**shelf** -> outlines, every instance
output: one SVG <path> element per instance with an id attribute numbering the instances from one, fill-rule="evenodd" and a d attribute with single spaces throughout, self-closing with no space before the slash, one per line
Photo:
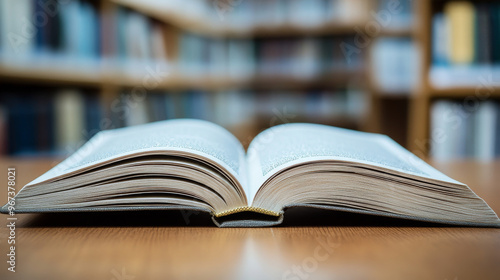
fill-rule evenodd
<path id="1" fill-rule="evenodd" d="M 372 92 L 374 96 L 384 99 L 410 99 L 412 95 L 412 90 L 408 89 L 409 90 L 401 90 L 389 91 L 377 88 L 371 88 L 370 92 Z"/>
<path id="2" fill-rule="evenodd" d="M 471 66 L 431 66 L 429 72 L 430 96 L 439 95 L 463 97 L 473 94 L 477 91 L 481 91 L 484 95 L 487 91 L 492 95 L 500 95 L 500 66 L 484 65 L 473 65 Z"/>
<path id="3" fill-rule="evenodd" d="M 389 27 L 384 29 L 376 36 L 379 37 L 410 37 L 414 36 L 414 32 L 413 28 L 409 27 L 401 28 L 393 28 Z"/>
<path id="4" fill-rule="evenodd" d="M 214 37 L 246 38 L 267 37 L 315 36 L 336 35 L 352 35 L 356 34 L 358 28 L 362 28 L 373 18 L 368 18 L 364 20 L 355 22 L 338 21 L 330 21 L 323 24 L 307 26 L 301 24 L 285 23 L 273 26 L 269 24 L 265 26 L 234 27 L 235 24 L 220 20 L 215 13 L 212 20 L 206 16 L 193 16 L 181 13 L 164 7 L 159 7 L 146 1 L 142 2 L 135 0 L 111 0 L 115 3 L 137 11 L 183 30 L 202 35 Z M 387 28 L 380 32 L 379 36 L 388 36 L 403 37 L 412 36 L 413 32 L 410 28 Z"/>
<path id="5" fill-rule="evenodd" d="M 28 58 L 30 59 L 14 60 L 0 62 L 0 79 L 8 81 L 22 81 L 37 82 L 47 84 L 59 84 L 57 85 L 100 87 L 106 85 L 110 85 L 128 87 L 140 86 L 144 84 L 144 77 L 151 76 L 145 63 L 142 67 L 137 64 L 129 65 L 121 65 L 111 66 L 97 60 L 93 62 L 80 62 L 68 59 L 66 63 L 61 63 L 62 59 L 42 59 L 40 60 L 33 57 Z M 174 81 L 177 81 L 176 75 L 171 74 L 158 81 L 156 85 L 161 87 L 178 86 Z M 144 71 L 131 71 L 135 68 L 144 68 Z"/>
<path id="6" fill-rule="evenodd" d="M 469 97 L 472 98 L 476 96 L 479 99 L 485 99 L 493 97 L 494 98 L 500 98 L 500 85 L 491 85 L 487 86 L 485 85 L 483 90 L 476 92 L 481 87 L 459 87 L 439 88 L 435 88 L 431 87 L 429 90 L 430 97 L 439 98 L 439 97 L 450 98 L 465 98 Z"/>
<path id="7" fill-rule="evenodd" d="M 362 79 L 365 75 L 362 69 L 346 69 L 344 70 L 333 70 L 322 74 L 314 75 L 314 77 L 309 78 L 287 75 L 262 75 L 254 77 L 249 85 L 252 89 L 265 89 L 270 90 L 274 89 L 278 90 L 299 90 L 315 88 L 328 88 L 332 89 L 336 88 L 340 85 L 344 86 L 352 80 L 358 79 Z"/>
<path id="8" fill-rule="evenodd" d="M 91 86 L 99 86 L 102 82 L 102 72 L 94 67 L 90 68 L 86 67 L 82 68 L 83 67 L 42 67 L 35 65 L 8 64 L 0 63 L 0 79 L 12 81 L 12 80 L 40 82 L 45 83 L 58 83 L 70 85 Z"/>
<path id="9" fill-rule="evenodd" d="M 491 97 L 500 98 L 500 81 L 496 81 L 500 75 L 500 67 L 477 66 L 456 68 L 448 67 L 437 67 L 435 66 L 431 68 L 430 74 L 429 96 L 435 98 L 443 97 L 450 98 L 472 98 L 476 95 L 478 99 L 483 99 Z"/>
<path id="10" fill-rule="evenodd" d="M 213 91 L 238 88 L 243 89 L 248 88 L 260 90 L 270 90 L 274 89 L 289 90 L 299 90 L 316 87 L 329 88 L 335 88 L 340 85 L 344 85 L 354 78 L 362 78 L 364 73 L 359 69 L 345 70 L 335 70 L 309 78 L 303 78 L 293 75 L 251 76 L 242 78 L 209 76 L 204 75 L 190 77 L 173 70 L 167 71 L 157 76 L 155 80 L 148 71 L 148 66 L 144 64 L 144 71 L 132 71 L 134 65 L 120 67 L 102 66 L 98 64 L 82 66 L 77 64 L 69 65 L 63 65 L 55 63 L 49 63 L 43 66 L 36 63 L 32 64 L 0 63 L 0 79 L 11 81 L 24 81 L 68 85 L 99 87 L 107 85 L 119 87 L 142 87 L 153 90 L 171 90 L 194 89 Z M 143 82 L 148 76 L 147 83 Z"/>
<path id="11" fill-rule="evenodd" d="M 352 35 L 356 33 L 355 28 L 357 26 L 363 26 L 363 22 L 357 23 L 345 23 L 331 22 L 320 26 L 302 27 L 289 24 L 283 24 L 271 27 L 254 27 L 247 30 L 229 29 L 222 30 L 220 36 L 229 37 L 279 37 L 302 36 L 314 36 L 337 35 Z"/>

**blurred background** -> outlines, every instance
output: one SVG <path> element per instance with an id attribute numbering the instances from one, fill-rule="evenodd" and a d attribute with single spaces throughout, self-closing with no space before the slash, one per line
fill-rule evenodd
<path id="1" fill-rule="evenodd" d="M 246 147 L 260 131 L 278 124 L 296 122 L 311 122 L 386 134 L 420 157 L 442 159 L 471 158 L 489 160 L 500 155 L 500 1 L 361 0 L 16 0 L 0 0 L 0 156 L 64 156 L 73 152 L 98 131 L 175 118 L 197 118 L 212 121 L 229 129 Z"/>

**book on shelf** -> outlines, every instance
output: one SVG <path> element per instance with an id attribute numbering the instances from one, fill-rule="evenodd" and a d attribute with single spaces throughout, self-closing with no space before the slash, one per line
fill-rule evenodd
<path id="1" fill-rule="evenodd" d="M 320 44 L 318 40 L 310 38 L 306 38 L 297 42 L 295 51 L 290 54 L 291 61 L 290 68 L 294 70 L 292 70 L 292 75 L 299 77 L 312 78 L 318 75 L 321 69 Z"/>
<path id="2" fill-rule="evenodd" d="M 148 119 L 152 121 L 157 121 L 169 119 L 173 117 L 169 117 L 169 113 L 170 113 L 167 107 L 167 94 L 165 94 L 161 92 L 151 92 L 147 98 L 146 97 L 148 107 L 147 109 L 148 115 Z"/>
<path id="3" fill-rule="evenodd" d="M 227 48 L 227 53 L 225 61 L 227 61 L 227 74 L 231 77 L 235 79 L 242 79 L 247 78 L 255 73 L 255 46 L 252 40 L 239 39 L 241 40 L 229 40 Z M 221 61 L 216 58 L 212 61 L 216 64 Z"/>
<path id="4" fill-rule="evenodd" d="M 312 90 L 304 92 L 300 91 L 267 91 L 256 94 L 254 105 L 256 115 L 272 120 L 277 117 L 282 118 L 284 122 L 294 121 L 296 119 L 300 120 L 326 122 L 334 122 L 338 118 L 350 118 L 360 120 L 367 104 L 367 93 L 357 88 L 353 87 L 352 88 L 332 90 Z"/>
<path id="5" fill-rule="evenodd" d="M 152 19 L 141 13 L 121 7 L 117 6 L 102 14 L 103 28 L 106 32 L 103 45 L 106 61 L 125 67 L 121 70 L 131 73 L 138 72 L 145 72 L 145 67 L 149 65 L 160 65 L 165 68 L 171 67 L 172 60 L 168 55 L 172 50 L 167 49 L 168 33 L 173 32 L 157 21 Z"/>
<path id="6" fill-rule="evenodd" d="M 46 131 L 52 130 L 50 127 L 46 127 L 40 122 L 49 116 L 45 115 L 50 112 L 49 107 L 41 106 L 45 97 L 43 93 L 39 94 L 27 94 L 23 96 L 18 96 L 9 92 L 7 95 L 2 97 L 6 102 L 2 102 L 7 110 L 6 114 L 7 122 L 7 131 L 6 135 L 8 146 L 7 151 L 12 154 L 24 155 L 33 153 L 44 146 L 44 142 L 48 141 Z"/>
<path id="7" fill-rule="evenodd" d="M 449 50 L 450 46 L 448 21 L 444 14 L 436 14 L 432 20 L 432 60 L 435 65 L 446 65 L 449 60 Z"/>
<path id="8" fill-rule="evenodd" d="M 30 136 L 36 139 L 36 151 L 50 151 L 56 149 L 57 141 L 58 141 L 57 137 L 61 131 L 57 131 L 57 125 L 54 125 L 53 122 L 58 113 L 54 110 L 56 106 L 48 96 L 48 93 L 42 93 L 38 94 L 34 97 L 35 106 L 36 122 L 36 137 Z M 67 115 L 59 117 L 68 117 Z M 70 118 L 74 118 L 72 115 Z M 85 139 L 88 140 L 89 138 Z"/>
<path id="9" fill-rule="evenodd" d="M 474 60 L 479 64 L 492 62 L 493 52 L 491 51 L 492 45 L 492 36 L 494 31 L 491 29 L 492 27 L 490 16 L 489 5 L 486 3 L 478 3 L 475 15 L 477 17 L 476 22 L 474 26 L 474 31 L 475 35 L 474 40 L 474 49 L 476 49 L 475 56 Z M 500 37 L 497 30 L 496 37 Z M 497 12 L 500 14 L 500 8 Z"/>
<path id="10" fill-rule="evenodd" d="M 333 0 L 330 6 L 333 10 L 333 15 L 331 21 L 337 21 L 344 23 L 353 24 L 357 24 L 364 23 L 369 17 L 369 13 L 373 7 L 374 1 L 358 0 Z"/>
<path id="11" fill-rule="evenodd" d="M 319 26 L 327 20 L 325 10 L 327 1 L 321 0 L 291 0 L 286 3 L 287 7 L 288 20 L 291 25 L 295 25 L 301 27 L 310 27 Z M 255 11 L 258 13 L 258 10 Z"/>
<path id="12" fill-rule="evenodd" d="M 241 226 L 268 226 L 280 224 L 287 209 L 295 207 L 309 207 L 456 225 L 491 227 L 500 227 L 500 220 L 487 204 L 465 185 L 444 175 L 409 152 L 384 135 L 366 133 L 315 124 L 285 124 L 263 131 L 251 142 L 247 153 L 233 135 L 221 127 L 207 121 L 180 119 L 100 132 L 79 150 L 55 167 L 22 188 L 15 198 L 15 207 L 8 204 L 1 208 L 1 213 L 115 211 L 163 210 L 172 209 L 209 212 L 215 224 L 222 227 Z"/>
<path id="13" fill-rule="evenodd" d="M 449 21 L 450 43 L 450 59 L 452 63 L 461 64 L 472 63 L 474 59 L 474 36 L 475 14 L 474 6 L 471 2 L 463 1 L 457 2 L 451 1 L 445 4 L 444 12 Z"/>
<path id="14" fill-rule="evenodd" d="M 419 52 L 417 47 L 410 38 L 378 38 L 375 41 L 371 50 L 372 54 L 372 72 L 375 85 L 379 90 L 389 94 L 409 94 L 413 88 L 417 85 L 420 65 Z"/>
<path id="15" fill-rule="evenodd" d="M 371 16 L 375 18 L 378 22 L 388 30 L 411 30 L 414 21 L 412 13 L 413 9 L 413 4 L 412 0 L 401 0 L 397 1 L 389 0 L 378 0 L 377 14 L 376 18 L 371 12 Z"/>
<path id="16" fill-rule="evenodd" d="M 21 56 L 32 52 L 35 48 L 35 42 L 33 36 L 26 36 L 26 24 L 30 23 L 20 19 L 29 19 L 34 12 L 32 4 L 32 0 L 20 0 L 18 1 L 0 1 L 0 51 L 10 56 Z"/>
<path id="17" fill-rule="evenodd" d="M 8 136 L 7 123 L 7 110 L 5 106 L 1 105 L 0 106 L 0 155 L 6 154 L 8 150 L 8 145 L 7 138 L 8 140 L 7 134 Z"/>
<path id="18" fill-rule="evenodd" d="M 240 22 L 246 23 L 246 27 L 248 28 L 252 21 L 254 22 L 256 27 L 260 27 L 265 28 L 271 26 L 278 26 L 282 25 L 287 22 L 287 10 L 285 7 L 285 5 L 289 4 L 282 0 L 258 0 L 254 1 L 246 1 L 246 4 L 250 7 L 246 7 L 243 5 L 238 6 L 235 10 L 229 13 L 240 12 L 232 16 L 234 17 L 228 21 L 237 23 Z M 248 13 L 249 9 L 253 9 L 252 14 Z M 244 14 L 245 10 L 247 12 L 246 19 Z"/>
<path id="19" fill-rule="evenodd" d="M 494 142 L 500 142 L 500 131 L 497 131 L 497 126 L 496 122 L 498 122 L 500 115 L 500 106 L 494 102 L 490 101 L 491 102 L 483 102 L 479 104 L 475 118 L 475 130 L 473 135 L 475 135 L 477 140 L 474 144 L 475 149 L 473 154 L 478 158 L 484 160 L 491 160 L 495 158 L 495 156 L 500 156 L 500 151 L 495 151 L 496 146 Z"/>
<path id="20" fill-rule="evenodd" d="M 56 146 L 57 149 L 63 151 L 68 149 L 71 150 L 80 146 L 84 140 L 85 134 L 82 132 L 86 129 L 85 118 L 85 98 L 83 94 L 77 90 L 71 89 L 63 90 L 57 93 L 54 99 L 54 109 L 56 117 L 54 119 L 55 124 Z"/>
<path id="21" fill-rule="evenodd" d="M 438 100 L 433 103 L 431 109 L 431 148 L 430 152 L 432 157 L 438 160 L 446 160 L 462 158 L 473 158 L 485 161 L 491 160 L 500 156 L 500 131 L 499 127 L 500 117 L 500 103 L 493 101 L 486 101 L 478 102 L 473 105 L 461 103 L 450 100 Z"/>
<path id="22" fill-rule="evenodd" d="M 253 93 L 246 91 L 229 90 L 231 91 L 221 91 L 214 93 L 214 107 L 213 114 L 217 124 L 227 128 L 237 127 L 245 123 L 255 122 L 257 106 L 256 105 L 256 99 L 259 97 L 255 97 Z"/>

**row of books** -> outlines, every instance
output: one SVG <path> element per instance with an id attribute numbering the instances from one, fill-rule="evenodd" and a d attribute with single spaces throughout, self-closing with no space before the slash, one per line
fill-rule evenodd
<path id="1" fill-rule="evenodd" d="M 179 52 L 179 65 L 181 72 L 194 76 L 198 75 L 231 76 L 238 78 L 259 74 L 264 76 L 269 75 L 287 75 L 308 78 L 314 77 L 319 74 L 337 70 L 359 70 L 363 65 L 362 51 L 354 52 L 350 50 L 348 46 L 355 46 L 353 36 L 316 38 L 282 39 L 260 39 L 256 40 L 244 39 L 219 39 L 207 38 L 187 33 L 182 36 Z"/>
<path id="2" fill-rule="evenodd" d="M 56 152 L 68 153 L 73 151 L 100 130 L 100 124 L 102 117 L 102 110 L 99 100 L 99 95 L 91 92 L 82 92 L 78 90 L 67 89 L 54 91 L 45 89 L 23 88 L 12 89 L 3 89 L 0 98 L 0 128 L 4 130 L 0 132 L 1 149 L 4 153 L 19 155 L 47 154 Z"/>
<path id="3" fill-rule="evenodd" d="M 100 130 L 123 127 L 167 119 L 182 118 L 193 118 L 209 120 L 229 128 L 252 122 L 265 122 L 265 126 L 288 122 L 306 121 L 311 122 L 334 123 L 336 119 L 343 119 L 347 117 L 353 120 L 359 119 L 366 110 L 366 93 L 353 89 L 332 91 L 292 92 L 260 92 L 238 91 L 209 92 L 201 91 L 173 92 L 160 92 L 154 91 L 139 95 L 131 90 L 124 90 L 106 109 L 99 101 L 99 96 L 93 92 L 74 89 L 24 89 L 14 88 L 6 90 L 0 98 L 0 152 L 13 155 L 69 154 Z M 102 114 L 105 109 L 111 113 L 109 117 Z"/>
<path id="4" fill-rule="evenodd" d="M 255 73 L 293 75 L 301 77 L 311 77 L 323 71 L 360 68 L 364 49 L 358 47 L 356 36 L 343 36 L 312 38 L 253 39 L 231 39 L 211 38 L 184 32 L 180 36 L 180 40 L 173 40 L 173 31 L 157 21 L 137 12 L 119 6 L 100 12 L 96 1 L 80 0 L 46 3 L 34 0 L 0 1 L 0 52 L 3 62 L 24 63 L 28 65 L 41 64 L 49 65 L 94 66 L 104 60 L 121 71 L 146 68 L 137 66 L 142 63 L 166 64 L 173 71 L 177 70 L 186 75 L 204 75 L 246 77 Z M 238 7 L 246 5 L 286 5 L 280 1 L 241 1 L 233 3 Z M 357 4 L 371 1 L 337 1 L 346 3 L 337 5 L 361 5 Z M 381 1 L 382 11 L 390 10 L 390 2 Z M 178 54 L 175 60 L 168 54 L 178 48 Z M 318 5 L 313 1 L 305 1 L 302 5 Z M 30 19 L 28 27 L 33 28 L 28 34 L 25 19 Z M 171 50 L 166 47 L 175 41 L 177 45 Z M 406 5 L 400 4 L 397 15 L 403 14 L 400 9 Z M 255 12 L 259 16 L 263 16 L 264 12 Z M 268 9 L 258 9 L 254 11 L 268 11 Z M 396 16 L 391 14 L 390 19 L 395 20 Z M 302 1 L 284 1 L 289 3 Z"/>
<path id="5" fill-rule="evenodd" d="M 118 127 L 136 125 L 160 120 L 178 118 L 195 118 L 208 120 L 228 127 L 259 119 L 270 119 L 286 115 L 290 116 L 288 122 L 308 120 L 327 122 L 336 118 L 342 118 L 359 119 L 366 110 L 366 92 L 355 88 L 342 89 L 344 90 L 326 91 L 310 91 L 306 92 L 298 91 L 222 91 L 212 92 L 193 90 L 182 92 L 150 92 L 144 97 L 137 98 L 131 91 L 123 91 L 114 107 L 115 117 L 114 122 Z"/>
<path id="6" fill-rule="evenodd" d="M 48 3 L 44 1 L 28 0 L 21 0 L 17 1 L 0 1 L 0 16 L 0 45 L 2 52 L 9 56 L 16 55 L 26 55 L 33 54 L 46 55 L 55 53 L 72 57 L 89 59 L 98 57 L 101 51 L 100 46 L 100 17 L 97 6 L 89 1 L 66 1 L 59 3 L 55 1 Z"/>
<path id="7" fill-rule="evenodd" d="M 500 3 L 494 2 L 447 1 L 443 7 L 443 12 L 436 13 L 433 18 L 432 35 L 432 43 L 433 63 L 436 65 L 458 65 L 463 66 L 477 64 L 500 64 Z"/>
<path id="8" fill-rule="evenodd" d="M 0 1 L 0 52 L 4 61 L 13 60 L 14 63 L 33 63 L 33 60 L 52 64 L 59 61 L 72 65 L 87 65 L 94 66 L 104 60 L 110 63 L 119 63 L 120 68 L 125 60 L 132 68 L 138 63 L 152 62 L 159 63 L 166 63 L 167 57 L 165 25 L 142 14 L 119 6 L 104 12 L 100 12 L 99 1 L 80 0 L 64 1 L 57 1 L 18 0 L 14 1 Z"/>
<path id="9" fill-rule="evenodd" d="M 461 102 L 449 100 L 439 100 L 433 103 L 431 110 L 431 123 L 430 138 L 431 156 L 439 160 L 446 160 L 460 158 L 475 158 L 483 160 L 490 160 L 496 157 L 500 157 L 500 103 L 493 101 L 481 101 L 478 99 L 467 100 L 467 102 Z"/>
<path id="10" fill-rule="evenodd" d="M 43 13 L 45 7 L 43 3 L 35 0 L 21 0 L 19 1 L 2 1 L 0 25 L 2 60 L 14 59 L 14 63 L 36 64 L 40 61 L 52 66 L 58 61 L 74 66 L 101 59 L 118 64 L 121 69 L 144 69 L 138 63 L 168 63 L 167 51 L 168 35 L 173 32 L 154 20 L 134 11 L 118 7 L 98 16 L 95 3 L 84 1 L 52 2 L 54 13 L 50 15 Z M 277 74 L 311 77 L 323 71 L 342 68 L 355 68 L 360 66 L 362 53 L 348 48 L 356 46 L 353 36 L 330 37 L 326 38 L 268 39 L 253 40 L 249 39 L 233 39 L 211 38 L 183 32 L 178 44 L 178 56 L 176 61 L 170 61 L 170 67 L 178 66 L 177 70 L 185 75 L 192 76 L 201 75 L 247 77 L 258 72 L 264 74 Z M 24 23 L 23 19 L 32 14 L 46 16 L 46 21 L 34 25 L 35 29 L 33 33 L 23 34 Z M 23 55 L 29 59 L 23 60 L 17 59 Z"/>

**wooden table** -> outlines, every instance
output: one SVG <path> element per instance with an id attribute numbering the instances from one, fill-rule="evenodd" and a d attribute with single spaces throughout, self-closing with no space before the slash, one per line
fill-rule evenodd
<path id="1" fill-rule="evenodd" d="M 318 212 L 303 214 L 293 212 L 282 227 L 264 228 L 222 229 L 214 227 L 207 217 L 200 214 L 187 217 L 176 211 L 136 213 L 19 215 L 16 232 L 17 258 L 16 273 L 7 272 L 7 229 L 3 226 L 0 234 L 2 261 L 0 279 L 104 279 L 108 280 L 177 279 L 417 279 L 500 279 L 500 229 L 451 227 L 350 214 Z M 433 163 L 436 167 L 452 177 L 466 183 L 496 211 L 500 214 L 500 162 L 485 163 L 465 162 Z M 40 159 L 1 159 L 0 163 L 2 203 L 6 200 L 6 171 L 8 166 L 16 166 L 18 186 L 23 185 L 48 170 L 55 161 Z M 321 224 L 321 219 L 326 219 L 328 225 Z M 0 218 L 6 221 L 7 215 Z"/>

